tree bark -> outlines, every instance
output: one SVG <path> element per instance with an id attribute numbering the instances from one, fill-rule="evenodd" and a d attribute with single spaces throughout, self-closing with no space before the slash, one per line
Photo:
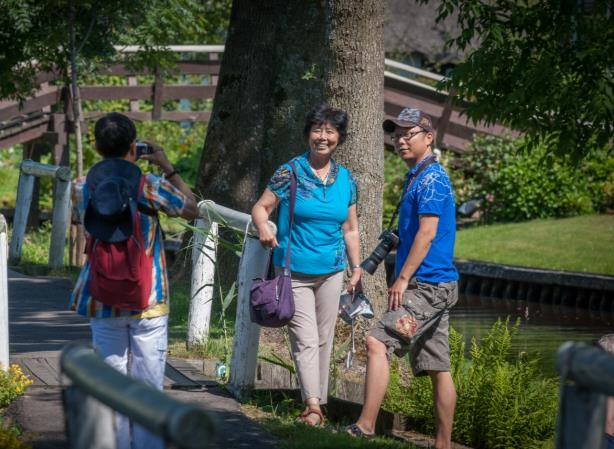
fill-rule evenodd
<path id="1" fill-rule="evenodd" d="M 382 226 L 384 175 L 384 151 L 382 123 L 384 107 L 383 101 L 384 61 L 383 36 L 384 8 L 382 2 L 377 0 L 335 0 L 327 3 L 329 23 L 329 64 L 326 74 L 326 97 L 331 105 L 347 111 L 349 115 L 348 138 L 335 154 L 337 160 L 351 169 L 358 182 L 359 190 L 358 213 L 363 260 L 377 245 Z M 387 301 L 384 262 L 372 277 L 365 273 L 363 279 L 366 294 L 373 301 L 378 317 L 387 307 Z"/>
<path id="2" fill-rule="evenodd" d="M 381 227 L 383 183 L 383 142 L 381 128 L 383 109 L 383 28 L 384 4 L 373 0 L 318 0 L 254 2 L 247 0 L 234 0 L 228 35 L 212 114 L 200 164 L 197 192 L 202 196 L 234 209 L 249 212 L 275 169 L 284 162 L 303 151 L 306 146 L 302 131 L 306 114 L 315 104 L 325 101 L 346 111 L 350 119 L 348 139 L 334 156 L 353 171 L 359 184 L 359 208 L 363 256 L 368 254 L 376 243 Z M 368 293 L 381 311 L 381 293 L 385 285 L 381 269 L 377 278 L 367 280 Z"/>

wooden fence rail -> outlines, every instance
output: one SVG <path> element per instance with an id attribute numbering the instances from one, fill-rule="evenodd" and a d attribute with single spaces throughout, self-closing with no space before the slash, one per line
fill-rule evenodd
<path id="1" fill-rule="evenodd" d="M 21 259 L 22 248 L 32 197 L 35 177 L 53 177 L 55 181 L 53 197 L 53 211 L 51 241 L 49 252 L 49 266 L 58 268 L 64 264 L 64 252 L 69 215 L 70 205 L 71 173 L 69 167 L 56 166 L 38 163 L 30 160 L 23 160 L 20 166 L 20 173 L 18 185 L 15 214 L 13 220 L 13 233 L 10 246 L 9 256 L 12 261 Z"/>

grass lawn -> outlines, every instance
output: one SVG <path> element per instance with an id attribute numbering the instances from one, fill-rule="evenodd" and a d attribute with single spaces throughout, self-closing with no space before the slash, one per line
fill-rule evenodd
<path id="1" fill-rule="evenodd" d="M 534 220 L 522 223 L 499 224 L 475 227 L 459 231 L 457 235 L 455 256 L 464 259 L 479 260 L 497 263 L 569 271 L 599 273 L 614 275 L 614 215 L 588 215 L 570 218 Z"/>

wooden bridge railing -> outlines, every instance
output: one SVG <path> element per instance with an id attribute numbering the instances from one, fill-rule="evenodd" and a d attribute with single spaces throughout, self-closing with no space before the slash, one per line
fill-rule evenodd
<path id="1" fill-rule="evenodd" d="M 215 255 L 218 223 L 245 234 L 237 278 L 237 306 L 229 386 L 235 396 L 240 397 L 244 392 L 253 388 L 255 379 L 260 332 L 260 326 L 251 322 L 249 310 L 249 294 L 253 278 L 263 278 L 266 274 L 271 251 L 262 247 L 259 242 L 257 230 L 251 221 L 250 215 L 217 204 L 207 200 L 199 203 L 200 216 L 196 223 L 201 232 L 195 232 L 195 240 L 193 248 L 193 263 L 190 310 L 188 320 L 188 345 L 206 343 L 208 334 L 216 261 Z M 278 233 L 276 225 L 269 220 L 269 226 L 274 234 Z"/>
<path id="2" fill-rule="evenodd" d="M 162 74 L 138 73 L 121 64 L 115 64 L 100 70 L 97 75 L 110 75 L 127 77 L 127 84 L 120 86 L 97 86 L 87 85 L 80 87 L 83 101 L 100 100 L 129 100 L 127 115 L 136 120 L 209 121 L 210 111 L 164 111 L 163 102 L 169 100 L 213 100 L 220 66 L 219 56 L 224 50 L 224 45 L 184 46 L 168 46 L 169 51 L 181 53 L 196 53 L 204 55 L 200 60 L 178 62 L 174 74 L 206 76 L 202 85 L 178 84 L 165 84 Z M 459 151 L 464 150 L 474 133 L 501 134 L 509 131 L 498 125 L 487 126 L 469 123 L 462 113 L 464 107 L 453 105 L 452 99 L 456 93 L 437 90 L 433 84 L 442 80 L 442 76 L 395 61 L 385 59 L 384 106 L 386 116 L 396 116 L 403 107 L 410 106 L 422 109 L 433 117 L 435 126 L 438 131 L 436 138 L 437 145 Z M 66 145 L 66 133 L 70 125 L 71 112 L 66 89 L 52 84 L 56 79 L 54 74 L 40 74 L 41 88 L 22 104 L 12 101 L 0 101 L 0 149 L 42 137 L 54 146 L 55 164 L 67 162 Z M 137 75 L 149 75 L 154 77 L 153 82 L 139 85 Z M 126 53 L 136 52 L 141 49 L 137 46 L 116 47 L 119 52 Z M 152 111 L 141 111 L 139 101 L 151 102 Z M 85 120 L 95 119 L 104 113 L 93 111 L 85 114 Z M 66 105 L 59 111 L 51 111 L 52 107 L 61 103 Z"/>
<path id="3" fill-rule="evenodd" d="M 7 269 L 8 249 L 8 230 L 6 221 L 3 215 L 0 213 L 0 369 L 8 370 L 9 366 L 9 319 L 8 296 Z"/>
<path id="4" fill-rule="evenodd" d="M 70 381 L 70 385 L 63 393 L 68 438 L 71 449 L 105 449 L 115 447 L 114 416 L 115 411 L 136 422 L 164 439 L 178 449 L 203 449 L 209 446 L 216 428 L 215 422 L 210 414 L 200 406 L 181 402 L 152 387 L 120 373 L 100 359 L 92 348 L 76 343 L 70 343 L 63 348 L 60 360 L 61 371 Z"/>
<path id="5" fill-rule="evenodd" d="M 18 185 L 15 214 L 13 221 L 13 233 L 11 241 L 9 254 L 11 260 L 20 260 L 30 206 L 32 201 L 35 177 L 52 177 L 55 181 L 53 197 L 53 210 L 51 240 L 49 251 L 49 266 L 58 268 L 64 264 L 64 253 L 70 208 L 71 171 L 68 167 L 43 164 L 28 160 L 23 160 L 20 166 L 20 173 Z"/>

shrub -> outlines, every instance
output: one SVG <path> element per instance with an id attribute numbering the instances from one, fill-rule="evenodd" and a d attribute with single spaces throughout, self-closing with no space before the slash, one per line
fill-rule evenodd
<path id="1" fill-rule="evenodd" d="M 10 402 L 23 393 L 28 386 L 32 384 L 32 382 L 22 371 L 19 365 L 12 364 L 7 372 L 0 368 L 0 407 L 6 407 Z"/>
<path id="2" fill-rule="evenodd" d="M 506 221 L 522 221 L 536 218 L 563 217 L 603 211 L 614 202 L 614 193 L 610 183 L 614 182 L 614 157 L 611 150 L 604 149 L 591 152 L 586 160 L 575 162 L 570 155 L 566 157 L 557 156 L 548 150 L 546 145 L 538 145 L 529 149 L 524 139 L 512 139 L 508 137 L 483 136 L 477 135 L 468 152 L 464 154 L 459 169 L 450 171 L 458 204 L 470 199 L 482 199 L 483 217 L 485 222 Z"/>
<path id="3" fill-rule="evenodd" d="M 541 377 L 536 367 L 536 359 L 531 360 L 522 354 L 513 358 L 511 352 L 512 339 L 520 324 L 510 327 L 508 322 L 498 321 L 479 343 L 474 337 L 471 342 L 470 358 L 466 358 L 464 337 L 450 328 L 451 370 L 458 396 L 453 431 L 453 440 L 477 448 L 542 448 L 554 433 L 558 402 L 558 381 Z M 384 406 L 388 410 L 402 413 L 414 419 L 423 431 L 432 433 L 436 427 L 432 403 L 432 387 L 429 377 L 408 378 L 393 369 L 391 373 L 391 382 Z"/>

